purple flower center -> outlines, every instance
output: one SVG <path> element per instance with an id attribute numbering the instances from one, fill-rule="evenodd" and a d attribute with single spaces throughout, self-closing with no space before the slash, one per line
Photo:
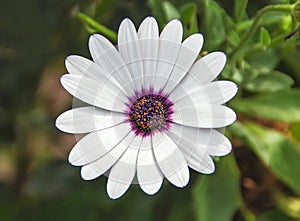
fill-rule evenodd
<path id="1" fill-rule="evenodd" d="M 132 103 L 128 112 L 128 119 L 135 134 L 144 137 L 148 136 L 158 131 L 161 132 L 168 129 L 172 121 L 171 116 L 173 112 L 172 109 L 173 103 L 169 101 L 167 97 L 160 95 L 153 94 L 149 94 L 141 97 L 136 100 Z"/>

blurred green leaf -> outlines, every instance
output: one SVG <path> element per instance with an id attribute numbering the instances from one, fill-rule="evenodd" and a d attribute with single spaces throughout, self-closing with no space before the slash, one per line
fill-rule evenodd
<path id="1" fill-rule="evenodd" d="M 299 143 L 300 141 L 300 122 L 295 122 L 297 123 L 293 123 L 290 127 L 290 131 L 294 139 L 296 139 Z"/>
<path id="2" fill-rule="evenodd" d="M 153 14 L 157 21 L 161 26 L 166 23 L 166 20 L 162 6 L 162 1 L 160 0 L 148 0 L 147 2 Z"/>
<path id="3" fill-rule="evenodd" d="M 296 221 L 296 220 L 289 217 L 284 214 L 280 211 L 276 209 L 274 210 L 273 210 L 266 212 L 261 215 L 260 215 L 254 220 L 257 221 Z"/>
<path id="4" fill-rule="evenodd" d="M 225 28 L 223 22 L 223 18 L 222 14 L 224 13 L 226 14 L 222 8 L 214 1 L 209 0 L 205 0 L 203 1 L 204 5 L 204 17 L 202 21 L 202 24 L 205 36 L 205 46 L 210 50 L 212 50 L 216 48 L 219 48 L 219 46 L 226 38 L 226 33 Z"/>
<path id="5" fill-rule="evenodd" d="M 267 29 L 263 27 L 261 27 L 260 34 L 260 41 L 262 46 L 266 48 L 270 45 L 271 41 L 271 38 L 269 33 Z"/>
<path id="6" fill-rule="evenodd" d="M 240 174 L 233 155 L 231 153 L 230 155 L 221 159 L 218 164 L 215 174 L 211 175 L 202 175 L 199 181 L 195 184 L 194 195 L 194 204 L 196 214 L 199 221 L 215 221 L 219 220 L 226 221 L 231 221 L 233 216 L 237 209 L 243 205 L 239 191 L 240 187 Z M 216 207 L 218 211 L 216 213 Z"/>
<path id="7" fill-rule="evenodd" d="M 260 73 L 268 73 L 273 70 L 277 66 L 279 62 L 279 58 L 277 55 L 275 50 L 270 48 L 266 49 L 268 50 L 263 50 L 257 51 L 249 55 L 248 54 L 247 61 L 251 67 L 252 68 Z"/>
<path id="8" fill-rule="evenodd" d="M 98 32 L 103 35 L 115 42 L 117 41 L 117 34 L 113 31 L 109 29 L 103 25 L 99 23 L 92 18 L 84 14 L 79 12 L 77 15 L 78 19 L 84 24 L 86 29 L 89 33 L 93 33 Z"/>
<path id="9" fill-rule="evenodd" d="M 262 95 L 258 95 L 240 100 L 237 99 L 233 100 L 231 104 L 233 108 L 239 112 L 241 112 L 251 116 L 258 116 L 266 118 L 266 119 L 282 121 L 287 123 L 298 122 L 300 121 L 300 89 L 291 89 Z"/>
<path id="10" fill-rule="evenodd" d="M 288 196 L 287 196 L 283 194 L 279 194 L 277 197 L 277 205 L 279 209 L 289 216 L 295 218 L 300 219 L 300 197 Z"/>
<path id="11" fill-rule="evenodd" d="M 227 38 L 231 44 L 234 44 L 232 45 L 237 46 L 240 42 L 240 38 L 238 34 L 235 30 L 233 30 L 229 32 L 227 36 Z"/>
<path id="12" fill-rule="evenodd" d="M 245 86 L 246 89 L 252 92 L 273 92 L 289 88 L 293 85 L 294 82 L 292 78 L 288 75 L 278 71 L 272 71 L 271 73 L 263 75 L 261 75 L 254 79 L 247 82 Z"/>
<path id="13" fill-rule="evenodd" d="M 246 7 L 247 7 L 248 0 L 235 0 L 235 4 L 234 13 L 236 21 L 238 21 L 239 22 L 242 18 L 246 11 Z"/>
<path id="14" fill-rule="evenodd" d="M 233 131 L 235 135 L 243 139 L 256 154 L 274 173 L 278 179 L 279 179 L 292 189 L 296 193 L 300 195 L 300 178 L 299 174 L 300 162 L 300 148 L 297 143 L 293 140 L 287 138 L 278 132 L 258 125 L 253 123 L 247 122 L 243 124 L 238 122 L 237 122 L 231 126 L 231 130 Z"/>
<path id="15" fill-rule="evenodd" d="M 162 8 L 166 17 L 167 21 L 169 21 L 173 19 L 178 19 L 180 18 L 180 14 L 174 5 L 167 1 L 163 1 L 162 4 Z"/>
<path id="16" fill-rule="evenodd" d="M 185 38 L 190 35 L 198 32 L 197 12 L 197 7 L 195 3 L 187 3 L 181 8 L 180 12 L 181 16 L 181 20 L 183 24 Z"/>

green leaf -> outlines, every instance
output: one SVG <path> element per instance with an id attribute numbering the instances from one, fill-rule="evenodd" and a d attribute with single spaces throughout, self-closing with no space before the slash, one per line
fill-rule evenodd
<path id="1" fill-rule="evenodd" d="M 293 123 L 290 127 L 290 130 L 291 134 L 295 140 L 298 140 L 296 141 L 300 142 L 300 122 L 295 122 L 297 123 Z"/>
<path id="2" fill-rule="evenodd" d="M 162 6 L 162 1 L 160 0 L 148 0 L 147 3 L 158 23 L 159 25 L 160 23 L 161 27 L 166 23 L 166 20 Z"/>
<path id="3" fill-rule="evenodd" d="M 194 195 L 194 204 L 196 215 L 199 221 L 215 221 L 219 220 L 226 221 L 231 221 L 234 214 L 236 210 L 242 206 L 242 202 L 240 192 L 240 174 L 233 155 L 232 154 L 221 159 L 218 164 L 215 174 L 211 175 L 205 175 L 201 176 L 200 180 L 195 184 Z"/>
<path id="4" fill-rule="evenodd" d="M 246 7 L 247 7 L 248 0 L 235 0 L 235 4 L 234 13 L 236 21 L 238 21 L 239 22 L 242 18 L 246 11 Z"/>
<path id="5" fill-rule="evenodd" d="M 291 218 L 287 216 L 277 209 L 273 210 L 266 212 L 261 215 L 260 215 L 254 220 L 257 221 L 296 221 L 296 220 Z"/>
<path id="6" fill-rule="evenodd" d="M 278 132 L 258 125 L 253 123 L 247 122 L 243 124 L 237 122 L 231 126 L 232 132 L 238 137 L 242 138 L 248 145 L 252 150 L 262 161 L 265 165 L 271 169 L 278 179 L 279 179 L 292 189 L 296 193 L 300 195 L 300 178 L 299 174 L 300 162 L 300 147 L 294 140 L 287 138 Z"/>
<path id="7" fill-rule="evenodd" d="M 168 1 L 164 1 L 163 3 L 162 1 L 162 8 L 166 17 L 167 21 L 169 21 L 173 19 L 178 19 L 180 18 L 180 14 L 174 5 L 173 5 L 169 2 Z"/>
<path id="8" fill-rule="evenodd" d="M 197 12 L 197 7 L 195 3 L 187 3 L 180 9 L 181 19 L 181 20 L 183 24 L 185 37 L 198 32 Z"/>
<path id="9" fill-rule="evenodd" d="M 277 66 L 279 62 L 279 58 L 275 50 L 271 48 L 266 49 L 268 50 L 261 50 L 254 53 L 247 57 L 247 59 L 246 59 L 250 66 L 255 70 L 260 73 L 268 73 L 274 70 L 276 66 Z"/>
<path id="10" fill-rule="evenodd" d="M 254 117 L 259 116 L 268 119 L 272 120 L 276 120 L 289 123 L 296 122 L 300 122 L 300 89 L 292 89 L 288 90 L 280 91 L 268 94 L 261 95 L 257 95 L 252 97 L 241 100 L 236 99 L 231 102 L 231 106 L 238 111 Z"/>
<path id="11" fill-rule="evenodd" d="M 281 90 L 290 88 L 294 83 L 293 79 L 288 75 L 278 71 L 272 71 L 271 73 L 263 75 L 260 75 L 256 78 L 247 82 L 245 86 L 245 87 L 248 91 L 255 92 L 273 92 Z"/>
<path id="12" fill-rule="evenodd" d="M 204 14 L 202 22 L 203 31 L 205 36 L 205 45 L 208 50 L 214 50 L 218 48 L 221 43 L 225 41 L 227 36 L 223 21 L 223 13 L 227 14 L 226 13 L 215 1 L 208 0 L 204 0 L 203 3 L 203 14 Z"/>
<path id="13" fill-rule="evenodd" d="M 92 18 L 84 14 L 79 12 L 77 15 L 78 19 L 84 24 L 86 29 L 89 33 L 93 33 L 98 32 L 103 35 L 109 38 L 115 42 L 117 41 L 117 34 L 113 31 L 101 24 L 96 21 Z"/>
<path id="14" fill-rule="evenodd" d="M 261 27 L 260 34 L 260 41 L 262 46 L 266 48 L 270 45 L 271 41 L 271 38 L 269 33 L 268 30 L 263 27 Z"/>
<path id="15" fill-rule="evenodd" d="M 229 32 L 227 36 L 227 38 L 231 44 L 234 44 L 232 45 L 237 46 L 240 42 L 240 38 L 238 34 L 235 30 L 233 30 Z"/>

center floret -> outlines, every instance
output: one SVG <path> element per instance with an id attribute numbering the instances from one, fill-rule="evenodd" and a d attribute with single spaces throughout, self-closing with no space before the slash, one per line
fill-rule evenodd
<path id="1" fill-rule="evenodd" d="M 171 114 L 173 113 L 172 108 L 172 103 L 165 96 L 152 94 L 148 94 L 141 97 L 134 101 L 130 107 L 128 115 L 128 119 L 135 134 L 140 135 L 144 137 L 152 134 L 157 131 L 161 132 L 169 128 L 171 120 Z"/>

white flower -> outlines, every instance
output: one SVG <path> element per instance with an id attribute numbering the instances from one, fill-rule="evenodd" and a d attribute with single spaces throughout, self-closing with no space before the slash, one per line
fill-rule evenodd
<path id="1" fill-rule="evenodd" d="M 135 179 L 143 191 L 150 195 L 154 194 L 160 189 L 164 178 L 177 187 L 185 187 L 189 181 L 189 167 L 196 171 L 206 174 L 214 173 L 215 167 L 211 156 L 222 156 L 228 154 L 231 150 L 231 143 L 224 135 L 214 128 L 221 128 L 233 123 L 236 118 L 235 112 L 223 105 L 237 93 L 237 86 L 229 81 L 213 81 L 225 66 L 226 56 L 223 52 L 213 52 L 196 61 L 203 44 L 203 38 L 201 34 L 193 34 L 182 42 L 183 29 L 180 20 L 173 20 L 168 23 L 159 35 L 158 25 L 154 18 L 148 17 L 142 23 L 137 31 L 130 19 L 123 19 L 118 32 L 118 46 L 117 50 L 105 37 L 96 34 L 91 36 L 89 40 L 89 48 L 93 61 L 75 55 L 69 56 L 66 60 L 66 68 L 70 74 L 63 75 L 61 79 L 62 86 L 71 94 L 86 103 L 86 106 L 72 109 L 61 114 L 56 121 L 56 125 L 60 130 L 70 133 L 86 135 L 74 146 L 69 155 L 69 161 L 72 165 L 81 166 L 81 175 L 83 179 L 88 180 L 94 179 L 108 172 L 107 190 L 109 197 L 114 199 L 123 195 Z"/>

